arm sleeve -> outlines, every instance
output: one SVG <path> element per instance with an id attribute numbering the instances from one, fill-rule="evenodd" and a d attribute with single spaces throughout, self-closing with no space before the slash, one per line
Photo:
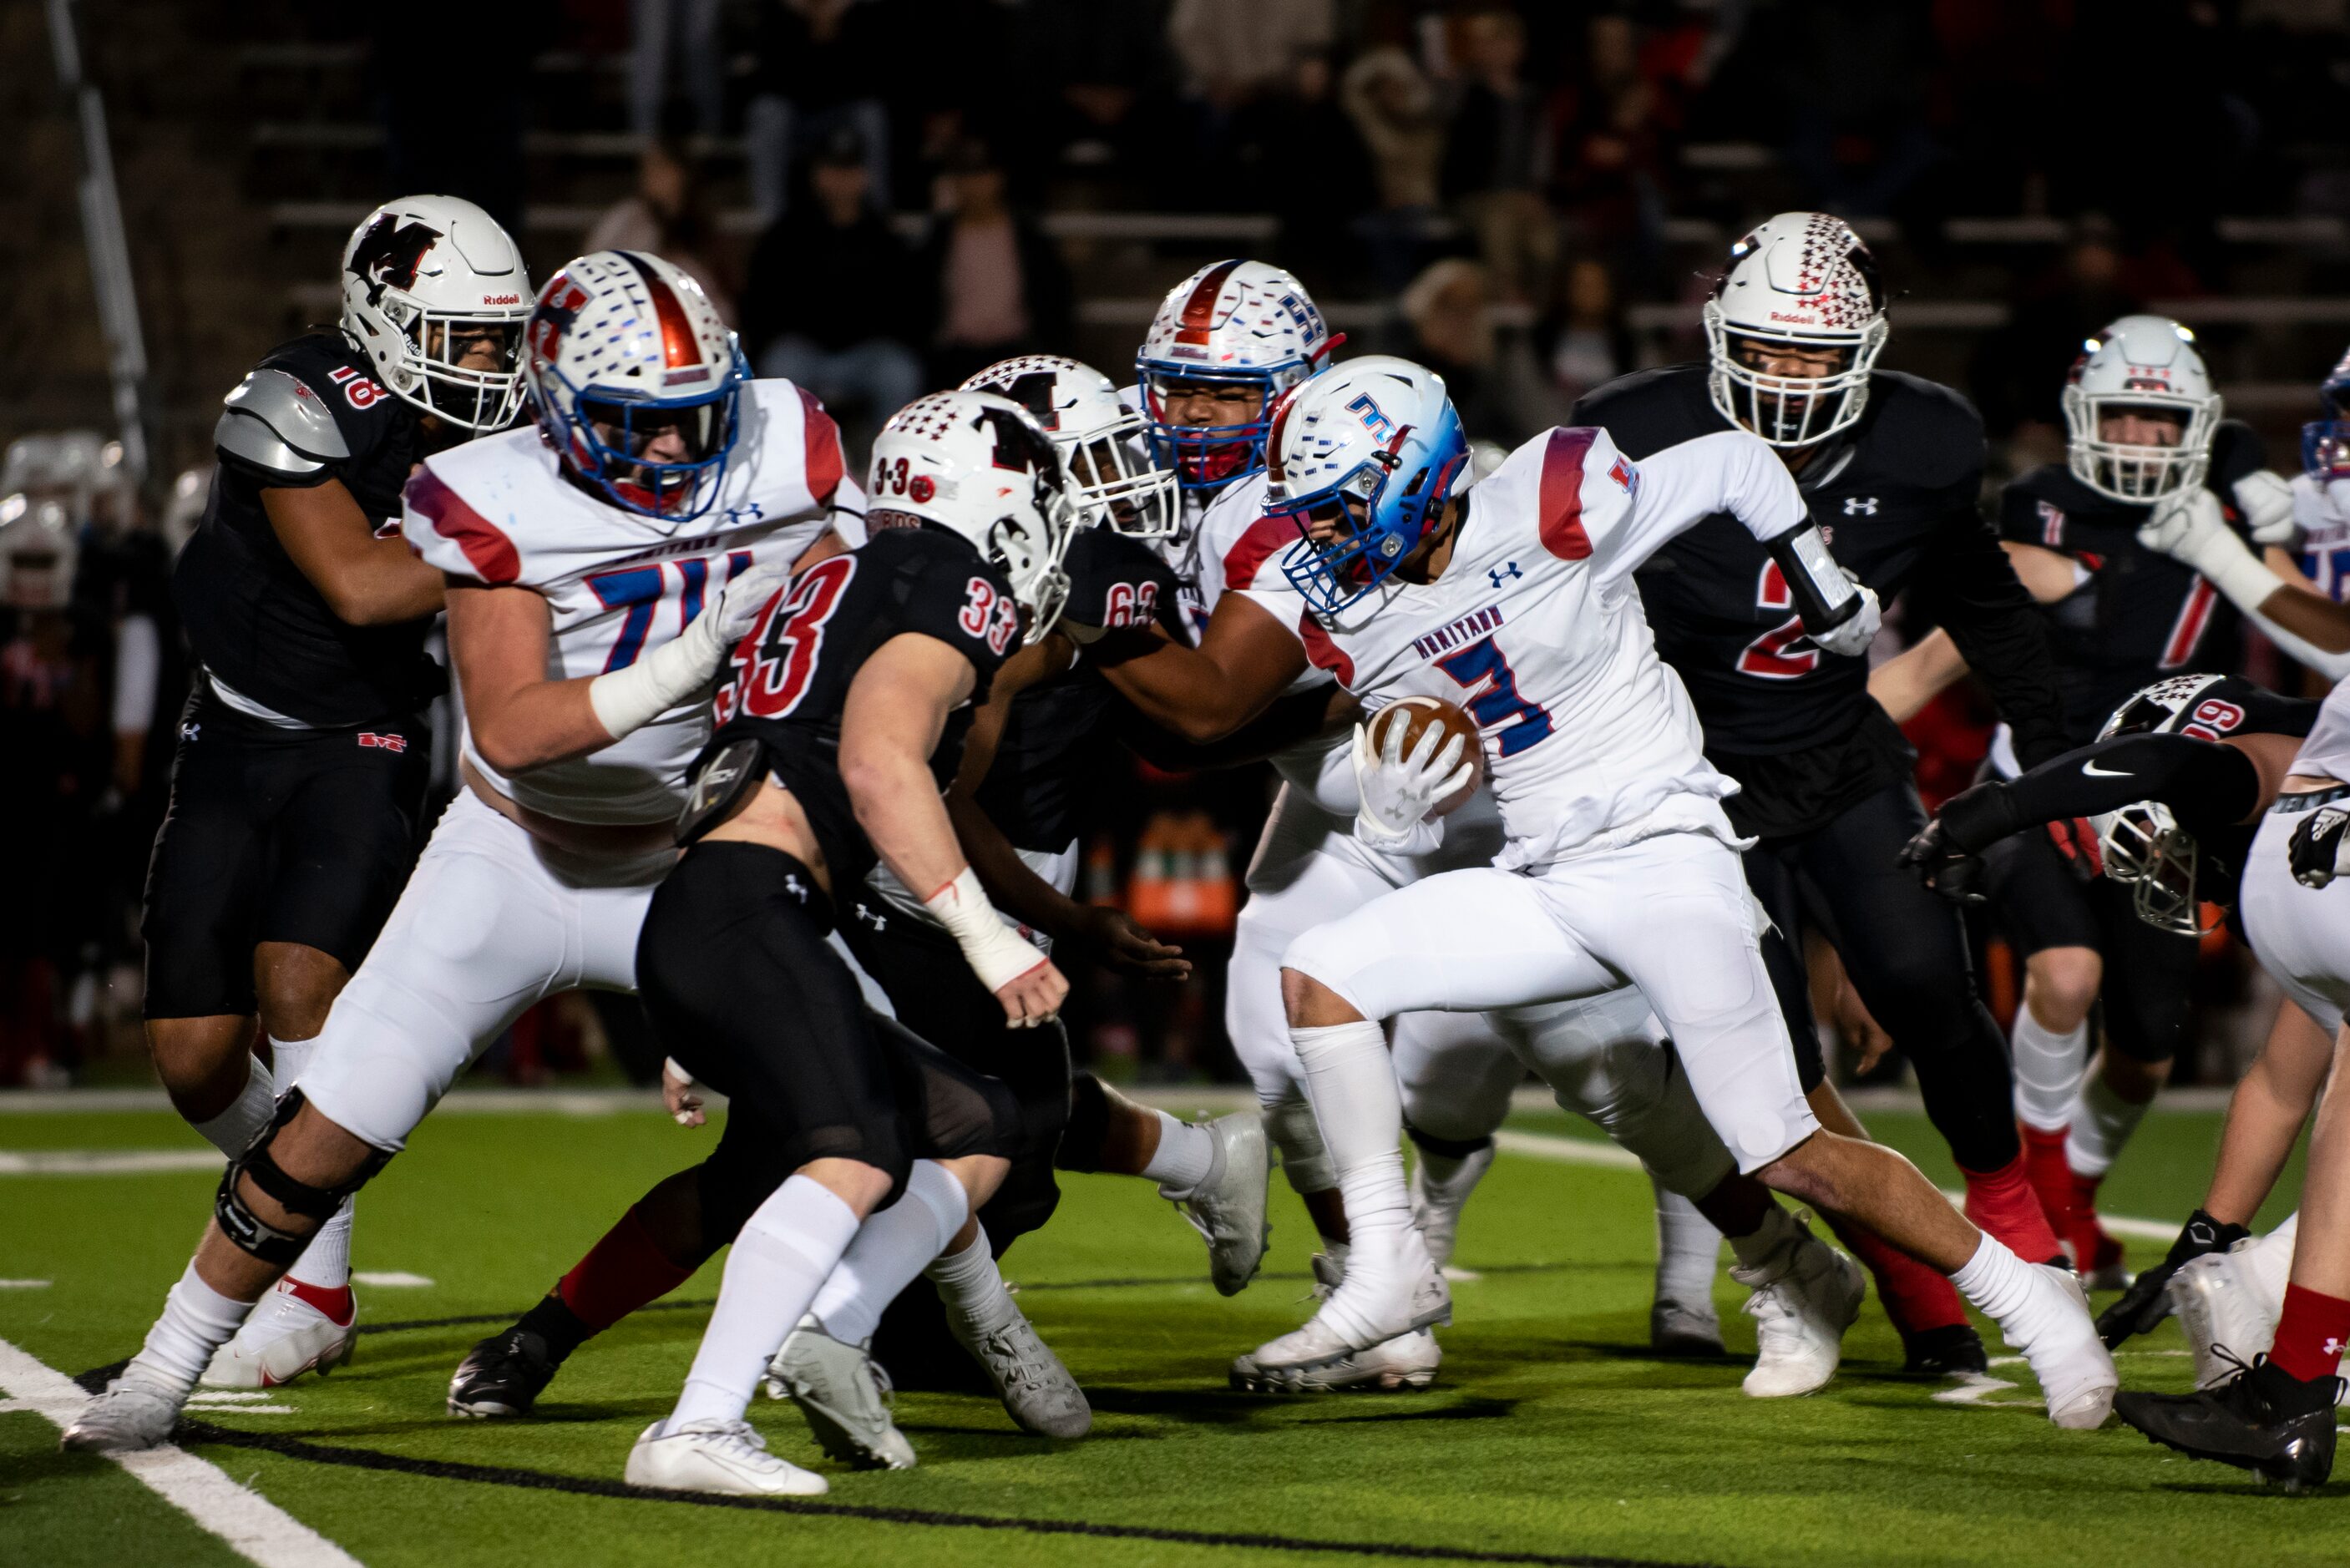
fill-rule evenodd
<path id="1" fill-rule="evenodd" d="M 1925 556 L 1913 580 L 1920 585 L 1969 667 L 1988 684 L 2000 712 L 2012 729 L 2018 759 L 2028 770 L 2068 749 L 2062 695 L 2055 680 L 2043 618 L 1993 533 L 1974 513 L 1970 498 L 1954 496 L 1952 516 Z"/>
<path id="2" fill-rule="evenodd" d="M 1635 466 L 1619 455 L 1605 432 L 1597 432 L 1583 473 L 1586 516 L 1599 519 L 1591 535 L 1594 565 L 1603 586 L 1624 580 L 1667 542 L 1707 517 L 1723 512 L 1734 516 L 1758 541 L 1770 543 L 1807 525 L 1807 510 L 1794 482 L 1777 454 L 1765 443 L 1744 431 L 1721 431 L 1662 449 Z M 1600 505 L 1592 492 L 1614 485 L 1629 490 L 1629 504 Z"/>
<path id="3" fill-rule="evenodd" d="M 2144 732 L 2113 737 L 2061 755 L 2009 783 L 1981 784 L 1947 802 L 1939 816 L 1953 844 L 1972 854 L 2015 832 L 2036 825 L 2113 811 L 2144 800 L 2166 804 L 2190 832 L 2239 824 L 2259 808 L 2262 792 L 2257 768 L 2237 747 L 2178 734 Z"/>

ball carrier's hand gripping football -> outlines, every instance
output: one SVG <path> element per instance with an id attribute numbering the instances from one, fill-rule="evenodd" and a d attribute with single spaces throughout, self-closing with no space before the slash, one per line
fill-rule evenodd
<path id="1" fill-rule="evenodd" d="M 1864 654 L 1882 624 L 1877 594 L 1837 565 L 1817 526 L 1808 522 L 1765 543 L 1791 592 L 1808 638 L 1825 652 L 1855 658 Z"/>
<path id="2" fill-rule="evenodd" d="M 1404 699 L 1355 727 L 1352 757 L 1359 800 L 1356 819 L 1356 836 L 1369 848 L 1426 854 L 1441 843 L 1441 815 L 1464 802 L 1479 783 L 1482 768 L 1473 727 L 1464 714 L 1451 724 L 1434 711 L 1450 706 L 1424 699 Z M 1415 727 L 1416 708 L 1429 711 L 1429 715 Z"/>

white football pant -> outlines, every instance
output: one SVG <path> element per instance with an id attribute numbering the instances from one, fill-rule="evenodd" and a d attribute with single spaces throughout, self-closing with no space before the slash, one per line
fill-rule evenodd
<path id="1" fill-rule="evenodd" d="M 2330 1035 L 2338 1034 L 2350 1004 L 2350 877 L 2338 878 L 2321 890 L 2296 882 L 2289 867 L 2288 847 L 2291 836 L 2308 817 L 2308 813 L 2273 810 L 2263 815 L 2243 868 L 2238 908 L 2256 956 L 2293 1002 L 2302 1007 Z"/>

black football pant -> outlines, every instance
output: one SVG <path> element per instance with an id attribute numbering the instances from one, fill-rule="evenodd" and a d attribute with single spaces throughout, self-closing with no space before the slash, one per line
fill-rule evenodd
<path id="1" fill-rule="evenodd" d="M 1807 1092 L 1825 1077 L 1800 943 L 1805 928 L 1819 929 L 1836 948 L 1859 997 L 1913 1066 L 1928 1115 L 1961 1167 L 1977 1172 L 1999 1169 L 2022 1152 L 2012 1108 L 2012 1076 L 2005 1039 L 1979 993 L 1961 913 L 1896 863 L 1902 847 L 1928 821 L 1914 784 L 1903 779 L 1858 802 L 1824 826 L 1804 834 L 1762 839 L 1743 856 L 1747 878 L 1781 934 L 1764 943 L 1764 958 L 1794 1040 L 1803 1085 Z"/>

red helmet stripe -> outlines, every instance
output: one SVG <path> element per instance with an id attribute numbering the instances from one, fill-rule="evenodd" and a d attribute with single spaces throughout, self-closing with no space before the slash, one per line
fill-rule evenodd
<path id="1" fill-rule="evenodd" d="M 1234 258 L 1216 265 L 1203 274 L 1186 302 L 1180 317 L 1179 342 L 1205 344 L 1214 325 L 1216 302 L 1223 284 L 1243 263 L 1242 259 Z"/>
<path id="2" fill-rule="evenodd" d="M 662 344 L 664 367 L 669 369 L 691 369 L 702 364 L 701 348 L 692 323 L 674 289 L 642 257 L 631 253 L 620 252 L 640 274 L 655 312 Z"/>
<path id="3" fill-rule="evenodd" d="M 1300 382 L 1284 390 L 1276 400 L 1271 416 L 1265 447 L 1265 455 L 1271 483 L 1281 483 L 1284 480 L 1281 443 L 1287 416 L 1297 400 L 1297 393 L 1305 383 Z"/>

